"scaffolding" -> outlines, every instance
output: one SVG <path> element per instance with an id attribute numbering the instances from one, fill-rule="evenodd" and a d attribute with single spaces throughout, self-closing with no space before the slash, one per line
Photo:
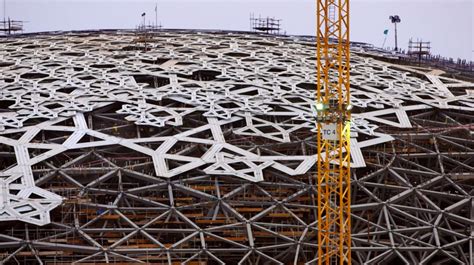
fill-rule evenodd
<path id="1" fill-rule="evenodd" d="M 431 46 L 431 42 L 420 40 L 413 41 L 411 38 L 409 41 L 408 50 L 407 54 L 412 57 L 416 57 L 420 61 L 424 58 L 429 57 L 430 55 Z"/>
<path id="2" fill-rule="evenodd" d="M 23 30 L 23 25 L 24 21 L 14 20 L 13 20 L 9 18 L 1 21 L 0 22 L 0 33 L 4 35 L 9 35 L 24 31 Z"/>
<path id="3" fill-rule="evenodd" d="M 264 17 L 262 18 L 259 14 L 259 17 L 255 17 L 253 13 L 250 16 L 250 26 L 251 30 L 255 32 L 259 32 L 269 34 L 274 34 L 279 35 L 281 30 L 281 19 L 277 19 L 273 17 Z"/>
<path id="4" fill-rule="evenodd" d="M 153 38 L 155 34 L 159 31 L 161 31 L 163 27 L 162 28 L 161 22 L 159 25 L 157 18 L 155 24 L 151 24 L 151 23 L 146 24 L 146 18 L 145 20 L 146 13 L 143 13 L 142 16 L 143 20 L 142 23 L 137 26 L 136 25 L 135 31 L 136 37 L 133 41 L 133 42 L 138 45 L 134 48 L 138 50 L 148 51 L 150 48 L 149 43 L 153 42 Z"/>

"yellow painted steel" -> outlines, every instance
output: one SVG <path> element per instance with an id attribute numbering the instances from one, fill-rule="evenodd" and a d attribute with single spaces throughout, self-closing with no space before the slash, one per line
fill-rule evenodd
<path id="1" fill-rule="evenodd" d="M 349 0 L 317 0 L 317 105 L 317 134 L 318 160 L 317 164 L 318 212 L 318 264 L 351 264 L 351 257 L 350 182 L 350 82 L 350 53 L 349 30 Z M 323 126 L 330 123 L 336 124 L 337 132 L 337 140 L 323 139 Z"/>

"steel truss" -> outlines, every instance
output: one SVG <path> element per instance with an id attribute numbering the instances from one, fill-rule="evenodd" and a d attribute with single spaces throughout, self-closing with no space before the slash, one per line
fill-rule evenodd
<path id="1" fill-rule="evenodd" d="M 303 38 L 268 37 L 232 33 L 164 31 L 156 34 L 147 53 L 133 44 L 134 34 L 125 32 L 52 34 L 2 39 L 0 43 L 0 126 L 1 165 L 0 170 L 0 259 L 6 264 L 134 263 L 241 264 L 302 264 L 314 262 L 317 248 L 316 151 L 314 108 L 315 90 L 314 40 Z M 351 99 L 354 106 L 351 129 L 352 201 L 352 260 L 354 264 L 429 264 L 435 261 L 468 264 L 473 262 L 474 226 L 473 174 L 474 170 L 473 109 L 473 84 L 437 75 L 425 70 L 393 65 L 367 58 L 364 50 L 353 48 L 351 58 Z"/>

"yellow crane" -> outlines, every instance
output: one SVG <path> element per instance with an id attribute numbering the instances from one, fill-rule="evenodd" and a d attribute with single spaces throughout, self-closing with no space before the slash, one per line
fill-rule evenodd
<path id="1" fill-rule="evenodd" d="M 351 264 L 351 247 L 350 190 L 350 121 L 351 117 L 350 90 L 350 53 L 349 30 L 349 0 L 317 0 L 317 84 L 316 106 L 317 116 L 317 152 L 318 160 L 317 164 L 318 248 L 318 264 Z"/>

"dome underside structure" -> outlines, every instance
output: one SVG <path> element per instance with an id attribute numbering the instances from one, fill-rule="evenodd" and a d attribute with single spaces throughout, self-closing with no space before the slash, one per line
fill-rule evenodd
<path id="1" fill-rule="evenodd" d="M 317 231 L 316 216 L 315 76 L 314 39 L 303 37 L 277 37 L 242 33 L 165 31 L 150 35 L 145 46 L 133 32 L 101 32 L 97 31 L 23 36 L 0 39 L 0 238 L 0 260 L 7 264 L 136 264 L 313 264 L 316 256 Z M 353 117 L 351 130 L 352 200 L 352 256 L 354 264 L 429 264 L 436 261 L 448 264 L 471 264 L 474 260 L 474 141 L 473 136 L 474 84 L 446 77 L 436 71 L 387 63 L 370 58 L 372 51 L 353 46 L 351 61 L 351 86 Z"/>

